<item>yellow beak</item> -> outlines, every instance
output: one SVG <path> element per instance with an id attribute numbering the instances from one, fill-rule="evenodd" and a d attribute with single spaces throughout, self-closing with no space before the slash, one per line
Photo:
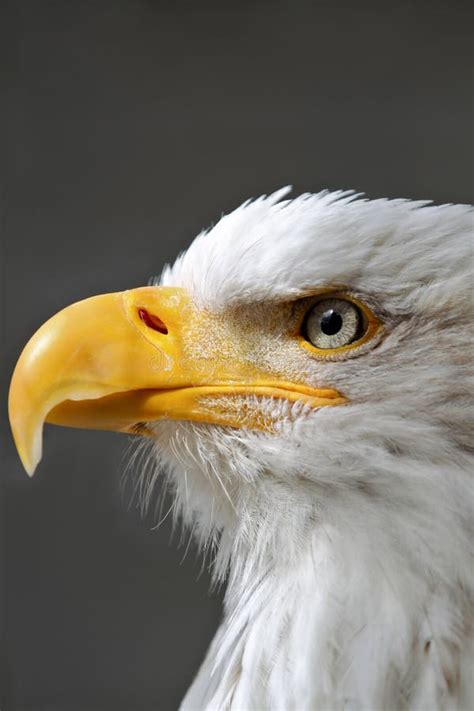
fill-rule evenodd
<path id="1" fill-rule="evenodd" d="M 238 427 L 271 429 L 270 423 L 255 410 L 227 407 L 228 399 L 249 395 L 283 398 L 292 402 L 301 401 L 314 408 L 342 403 L 346 400 L 334 389 L 315 389 L 270 378 L 243 359 L 235 359 L 219 354 L 199 356 L 199 349 L 189 348 L 198 315 L 184 290 L 164 287 L 145 287 L 134 290 L 92 297 L 68 307 L 48 320 L 30 340 L 21 355 L 14 371 L 9 394 L 9 416 L 16 445 L 25 470 L 32 475 L 41 457 L 43 423 L 146 434 L 146 422 L 162 419 L 182 419 Z"/>

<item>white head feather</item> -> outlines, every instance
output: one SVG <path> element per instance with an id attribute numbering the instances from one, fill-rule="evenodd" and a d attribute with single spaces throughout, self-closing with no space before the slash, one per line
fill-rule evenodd
<path id="1" fill-rule="evenodd" d="M 282 201 L 288 189 L 246 203 L 197 238 L 172 268 L 165 268 L 161 284 L 186 287 L 199 307 L 225 313 L 246 304 L 249 315 L 263 303 L 296 299 L 319 287 L 342 285 L 374 308 L 384 321 L 384 336 L 378 345 L 342 361 L 312 361 L 307 381 L 335 387 L 349 398 L 349 405 L 310 412 L 269 400 L 267 408 L 287 407 L 287 417 L 276 435 L 187 423 L 155 423 L 152 482 L 163 463 L 171 474 L 179 510 L 201 543 L 212 548 L 216 579 L 228 578 L 224 619 L 200 671 L 183 704 L 183 709 L 296 709 L 418 709 L 473 708 L 474 700 L 471 609 L 474 581 L 469 539 L 472 515 L 470 438 L 474 403 L 469 370 L 472 357 L 472 213 L 467 206 L 437 206 L 402 200 L 364 200 L 349 192 L 323 193 Z M 278 352 L 278 339 L 269 348 Z"/>

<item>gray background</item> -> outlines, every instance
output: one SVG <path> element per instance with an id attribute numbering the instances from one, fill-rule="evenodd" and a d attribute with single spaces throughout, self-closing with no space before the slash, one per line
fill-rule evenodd
<path id="1" fill-rule="evenodd" d="M 26 0 L 2 5 L 2 152 L 3 184 L 1 193 L 3 354 L 2 387 L 3 403 L 16 357 L 34 330 L 50 315 L 71 302 L 93 294 L 143 285 L 184 247 L 197 232 L 244 199 L 292 182 L 296 191 L 349 186 L 373 195 L 471 202 L 470 57 L 468 2 L 273 2 L 71 1 Z M 220 617 L 220 596 L 208 594 L 208 578 L 192 548 L 186 556 L 171 539 L 168 521 L 156 532 L 152 515 L 143 519 L 119 489 L 126 439 L 120 435 L 47 427 L 44 459 L 33 481 L 27 479 L 14 452 L 5 416 L 2 425 L 1 532 L 1 609 L 0 706 L 3 711 L 148 711 L 175 708 L 198 666 Z"/>

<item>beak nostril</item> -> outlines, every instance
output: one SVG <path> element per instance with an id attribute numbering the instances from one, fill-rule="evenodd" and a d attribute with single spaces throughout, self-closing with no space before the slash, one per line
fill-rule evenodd
<path id="1" fill-rule="evenodd" d="M 145 309 L 139 307 L 138 313 L 141 320 L 150 328 L 159 332 L 163 334 L 168 334 L 168 330 L 166 326 L 162 320 L 158 316 L 151 314 Z"/>

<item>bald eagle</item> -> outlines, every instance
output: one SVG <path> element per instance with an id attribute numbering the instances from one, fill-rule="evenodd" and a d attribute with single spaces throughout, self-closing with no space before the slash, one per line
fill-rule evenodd
<path id="1" fill-rule="evenodd" d="M 150 487 L 165 469 L 184 520 L 202 546 L 212 551 L 214 577 L 227 582 L 223 620 L 182 706 L 183 711 L 224 710 L 427 710 L 474 708 L 473 594 L 474 580 L 470 541 L 473 502 L 471 485 L 473 392 L 469 372 L 472 362 L 472 211 L 468 206 L 379 199 L 370 201 L 348 191 L 305 194 L 290 201 L 287 188 L 245 203 L 197 237 L 186 252 L 150 286 L 86 299 L 56 314 L 30 339 L 15 368 L 10 391 L 10 418 L 18 452 L 30 475 L 40 460 L 43 423 L 121 431 L 147 438 L 151 464 Z"/>

